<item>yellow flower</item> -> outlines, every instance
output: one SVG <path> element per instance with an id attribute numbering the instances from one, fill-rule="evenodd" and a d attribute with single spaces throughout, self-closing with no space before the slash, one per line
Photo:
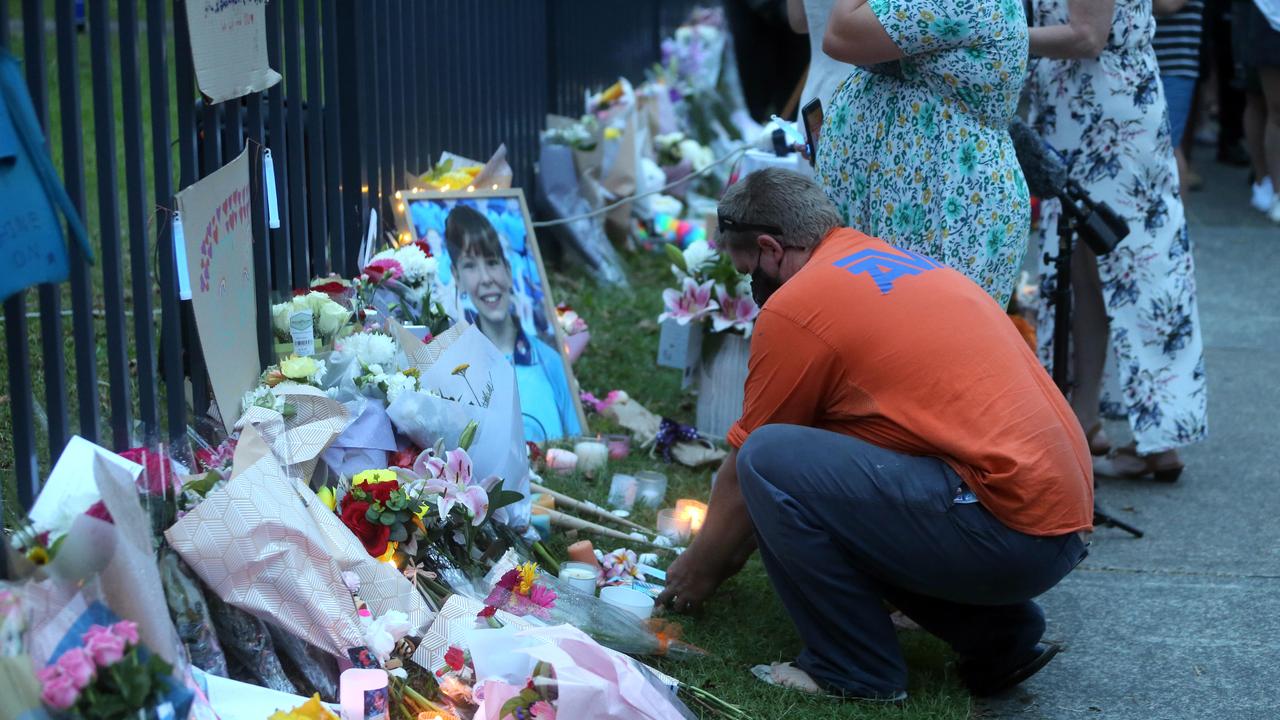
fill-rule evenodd
<path id="1" fill-rule="evenodd" d="M 35 565 L 40 566 L 47 564 L 50 559 L 48 552 L 44 547 L 37 546 L 29 551 L 27 554 L 27 559 Z"/>
<path id="2" fill-rule="evenodd" d="M 305 380 L 314 374 L 318 370 L 315 360 L 309 357 L 303 357 L 291 356 L 280 363 L 280 371 L 286 378 L 294 380 Z"/>
<path id="3" fill-rule="evenodd" d="M 380 562 L 393 562 L 398 546 L 398 542 L 388 542 L 386 553 L 374 559 Z"/>
<path id="4" fill-rule="evenodd" d="M 609 127 L 604 130 L 603 137 L 607 140 L 615 140 L 621 138 L 621 130 L 616 127 Z"/>
<path id="5" fill-rule="evenodd" d="M 318 692 L 301 705 L 288 712 L 282 711 L 275 711 L 267 720 L 338 720 L 337 716 L 326 708 L 321 702 Z"/>
<path id="6" fill-rule="evenodd" d="M 451 372 L 451 374 L 456 376 L 465 374 L 470 367 L 469 363 L 462 363 L 455 367 Z"/>
<path id="7" fill-rule="evenodd" d="M 359 485 L 367 483 L 377 483 L 389 481 L 396 481 L 398 478 L 394 471 L 387 469 L 371 469 L 356 474 L 353 478 L 353 485 Z"/>
<path id="8" fill-rule="evenodd" d="M 321 488 L 317 493 L 318 498 L 330 511 L 334 511 L 336 508 L 336 497 L 332 488 L 326 486 Z"/>
<path id="9" fill-rule="evenodd" d="M 520 595 L 529 596 L 532 586 L 537 576 L 538 566 L 536 562 L 528 562 L 518 566 L 518 570 L 520 575 L 520 581 L 517 590 Z"/>

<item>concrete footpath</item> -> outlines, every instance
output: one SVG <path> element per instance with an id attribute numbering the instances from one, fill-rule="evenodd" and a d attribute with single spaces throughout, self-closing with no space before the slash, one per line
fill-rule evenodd
<path id="1" fill-rule="evenodd" d="M 1062 642 L 1066 649 L 1042 672 L 1006 696 L 977 706 L 974 717 L 1032 719 L 1078 718 L 1191 719 L 1280 718 L 1280 229 L 1248 206 L 1244 171 L 1200 162 L 1206 188 L 1191 195 L 1189 203 L 1208 376 L 1210 439 L 1183 452 L 1187 468 L 1177 484 L 1103 479 L 1097 497 L 1105 509 L 1147 532 L 1138 540 L 1115 528 L 1100 528 L 1095 534 L 1090 556 L 1066 581 L 1042 598 L 1049 622 L 1047 637 Z M 1109 427 L 1113 442 L 1129 439 L 1122 425 Z"/>

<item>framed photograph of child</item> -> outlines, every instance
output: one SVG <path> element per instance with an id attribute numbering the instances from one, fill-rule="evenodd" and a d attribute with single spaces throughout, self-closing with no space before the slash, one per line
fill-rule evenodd
<path id="1" fill-rule="evenodd" d="M 522 190 L 518 189 L 462 191 L 403 191 L 397 194 L 396 213 L 401 230 L 400 242 L 424 242 L 439 263 L 433 295 L 438 299 L 454 322 L 466 321 L 476 325 L 506 355 L 515 368 L 526 438 L 534 442 L 578 436 L 587 428 L 577 383 L 567 356 L 565 336 L 558 321 L 550 287 Z"/>

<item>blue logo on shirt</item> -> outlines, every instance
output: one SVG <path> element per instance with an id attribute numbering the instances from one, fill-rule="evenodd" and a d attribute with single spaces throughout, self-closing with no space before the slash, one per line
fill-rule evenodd
<path id="1" fill-rule="evenodd" d="M 890 251 L 871 249 L 864 249 L 838 260 L 833 264 L 837 267 L 842 268 L 855 275 L 868 274 L 883 294 L 887 294 L 892 288 L 895 281 L 900 277 L 907 275 L 918 275 L 927 271 L 944 267 L 941 263 L 919 254 L 907 250 L 897 249 Z"/>

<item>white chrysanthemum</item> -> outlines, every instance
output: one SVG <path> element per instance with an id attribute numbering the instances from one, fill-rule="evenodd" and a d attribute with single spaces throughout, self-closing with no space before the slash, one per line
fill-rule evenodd
<path id="1" fill-rule="evenodd" d="M 713 163 L 715 159 L 714 154 L 710 149 L 691 139 L 687 139 L 679 143 L 679 151 L 681 158 L 690 162 L 692 169 L 696 172 L 701 171 Z"/>
<path id="2" fill-rule="evenodd" d="M 394 366 L 397 352 L 397 346 L 394 339 L 386 334 L 374 332 L 353 334 L 338 341 L 336 348 L 345 353 L 350 353 L 362 364 L 368 366 Z"/>
<path id="3" fill-rule="evenodd" d="M 252 407 L 261 407 L 277 411 L 282 413 L 285 405 L 283 398 L 278 397 L 268 386 L 260 386 L 243 394 L 242 401 L 243 411 L 247 411 Z"/>
<path id="4" fill-rule="evenodd" d="M 434 258 L 429 258 L 417 245 L 409 244 L 395 251 L 394 257 L 402 266 L 404 273 L 403 281 L 406 285 L 417 287 L 422 285 L 431 280 L 435 273 L 436 269 Z"/>
<path id="5" fill-rule="evenodd" d="M 398 372 L 385 378 L 386 398 L 388 403 L 394 403 L 397 398 L 404 392 L 409 391 L 416 391 L 418 388 L 418 378 Z"/>
<path id="6" fill-rule="evenodd" d="M 714 265 L 718 258 L 717 253 L 704 239 L 690 243 L 683 251 L 686 266 L 690 275 L 696 275 Z"/>

